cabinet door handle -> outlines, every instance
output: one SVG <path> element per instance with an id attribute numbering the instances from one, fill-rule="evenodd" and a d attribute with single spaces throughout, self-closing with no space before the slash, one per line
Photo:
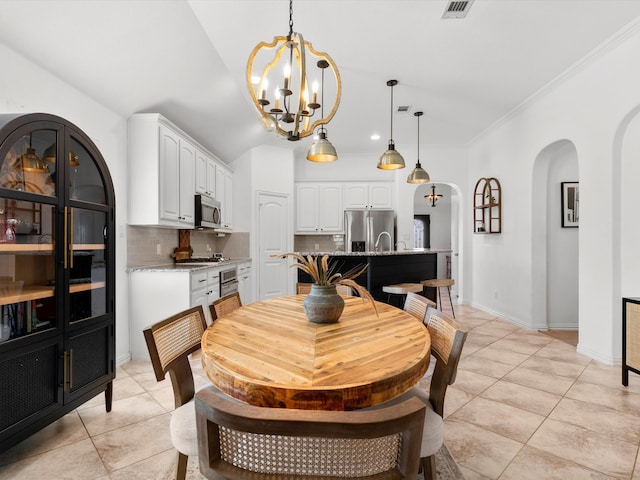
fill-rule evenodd
<path id="1" fill-rule="evenodd" d="M 64 211 L 63 242 L 64 246 L 63 263 L 63 268 L 67 270 L 68 254 L 67 246 L 68 240 L 68 232 L 67 234 L 68 227 L 68 223 L 67 219 L 68 213 L 68 207 L 64 206 Z M 66 351 L 65 354 L 66 356 Z"/>
<path id="2" fill-rule="evenodd" d="M 69 389 L 70 391 L 73 387 L 73 349 L 70 349 L 69 358 Z"/>
<path id="3" fill-rule="evenodd" d="M 63 385 L 62 383 L 63 390 L 66 389 L 67 379 L 67 354 L 66 349 L 63 353 Z"/>
<path id="4" fill-rule="evenodd" d="M 74 258 L 73 253 L 74 231 L 74 209 L 72 206 L 70 209 L 70 231 L 69 246 L 70 268 L 73 268 Z"/>

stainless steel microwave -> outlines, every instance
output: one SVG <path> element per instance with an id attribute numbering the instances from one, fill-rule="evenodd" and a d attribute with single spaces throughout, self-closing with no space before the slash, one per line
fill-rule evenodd
<path id="1" fill-rule="evenodd" d="M 195 228 L 201 229 L 208 228 L 216 229 L 221 227 L 221 203 L 212 198 L 201 195 L 195 195 Z"/>

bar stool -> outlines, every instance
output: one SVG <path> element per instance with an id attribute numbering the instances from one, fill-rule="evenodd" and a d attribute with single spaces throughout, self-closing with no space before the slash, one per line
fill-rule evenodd
<path id="1" fill-rule="evenodd" d="M 442 279 L 431 279 L 422 281 L 421 284 L 426 287 L 432 287 L 437 289 L 438 301 L 438 307 L 442 312 L 441 289 L 442 288 L 446 287 L 448 294 L 452 311 L 452 315 L 455 319 L 455 314 L 451 297 L 450 291 L 450 287 L 454 285 L 455 281 L 449 278 L 444 278 Z"/>
<path id="2" fill-rule="evenodd" d="M 402 295 L 401 308 L 404 303 L 406 299 L 406 294 L 410 292 L 415 293 L 422 292 L 423 288 L 422 283 L 402 283 L 400 284 L 386 285 L 382 287 L 383 292 L 388 293 L 387 303 L 390 303 L 391 295 Z"/>

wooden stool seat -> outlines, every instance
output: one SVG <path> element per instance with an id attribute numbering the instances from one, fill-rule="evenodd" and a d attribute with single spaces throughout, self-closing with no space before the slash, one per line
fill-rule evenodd
<path id="1" fill-rule="evenodd" d="M 439 309 L 442 310 L 441 293 L 441 288 L 446 288 L 448 293 L 449 298 L 452 311 L 453 318 L 455 318 L 455 314 L 450 292 L 450 287 L 455 284 L 455 280 L 450 278 L 441 278 L 437 279 L 422 280 L 421 284 L 422 286 L 436 288 L 437 290 L 437 297 L 438 301 L 437 304 Z"/>
<path id="2" fill-rule="evenodd" d="M 388 293 L 387 303 L 390 303 L 391 295 L 402 295 L 401 301 L 402 302 L 398 305 L 400 309 L 404 303 L 406 299 L 406 294 L 410 292 L 413 293 L 417 293 L 422 292 L 423 288 L 422 283 L 401 283 L 399 284 L 386 285 L 382 287 L 383 292 Z"/>

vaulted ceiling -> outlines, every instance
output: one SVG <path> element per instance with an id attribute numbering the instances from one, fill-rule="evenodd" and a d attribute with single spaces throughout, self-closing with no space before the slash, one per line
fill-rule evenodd
<path id="1" fill-rule="evenodd" d="M 466 144 L 573 67 L 595 55 L 599 47 L 638 25 L 640 0 L 475 0 L 465 19 L 441 19 L 448 0 L 293 0 L 293 27 L 318 50 L 330 53 L 342 76 L 343 94 L 340 108 L 328 127 L 329 137 L 339 153 L 370 153 L 375 160 L 385 150 L 389 135 L 390 98 L 386 80 L 396 79 L 400 82 L 394 90 L 394 104 L 410 106 L 407 113 L 394 113 L 394 139 L 398 148 L 406 147 L 405 159 L 411 164 L 416 142 L 415 110 L 425 111 L 421 121 L 421 144 Z M 184 129 L 227 162 L 254 146 L 267 143 L 294 149 L 302 156 L 312 142 L 311 137 L 293 143 L 264 130 L 253 109 L 245 83 L 245 69 L 249 54 L 256 44 L 288 33 L 288 0 L 90 0 L 3 0 L 0 4 L 0 41 L 125 117 L 136 112 L 160 112 Z M 11 65 L 3 65 L 3 75 L 12 75 Z M 382 137 L 376 142 L 369 138 L 374 132 Z"/>

